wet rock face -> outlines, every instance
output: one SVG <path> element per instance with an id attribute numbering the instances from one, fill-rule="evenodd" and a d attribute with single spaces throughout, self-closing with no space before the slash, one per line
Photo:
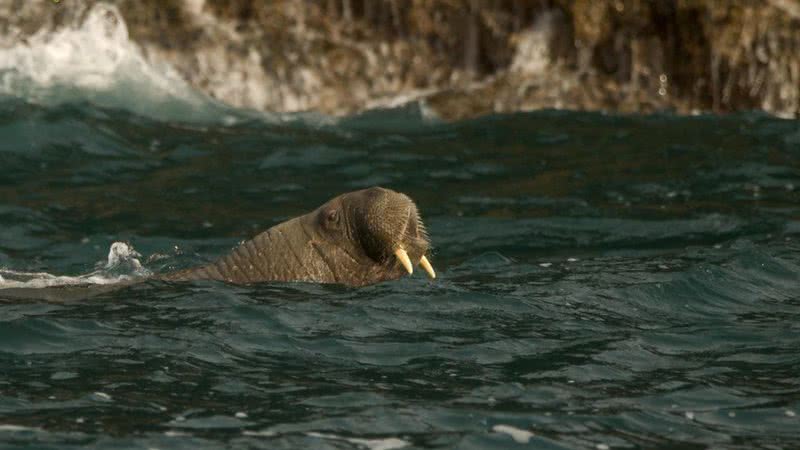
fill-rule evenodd
<path id="1" fill-rule="evenodd" d="M 488 113 L 552 107 L 631 112 L 662 110 L 723 112 L 756 109 L 795 118 L 800 110 L 800 0 L 679 0 L 654 2 L 643 0 L 302 0 L 113 0 L 127 27 L 128 34 L 152 63 L 168 63 L 191 85 L 217 99 L 236 106 L 278 112 L 314 110 L 336 115 L 418 99 L 442 117 L 453 119 Z M 35 33 L 78 25 L 97 2 L 93 0 L 28 1 L 0 0 L 0 46 L 9 47 Z"/>

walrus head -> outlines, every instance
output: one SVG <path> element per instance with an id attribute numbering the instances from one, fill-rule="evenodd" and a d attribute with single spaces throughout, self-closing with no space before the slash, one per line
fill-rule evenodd
<path id="1" fill-rule="evenodd" d="M 361 272 L 366 268 L 377 273 L 384 272 L 387 279 L 397 278 L 405 272 L 413 273 L 412 261 L 420 262 L 431 277 L 435 277 L 425 255 L 429 247 L 428 236 L 415 203 L 406 195 L 378 187 L 368 189 L 344 194 L 331 200 L 315 211 L 318 235 L 325 237 L 322 242 L 314 241 L 320 250 L 335 254 L 340 248 L 352 261 L 360 263 L 352 266 Z"/>
<path id="2" fill-rule="evenodd" d="M 236 283 L 250 283 L 268 281 L 303 281 L 361 286 L 387 280 L 391 280 L 413 272 L 414 265 L 419 265 L 434 279 L 435 273 L 426 255 L 429 249 L 429 240 L 415 203 L 406 195 L 378 187 L 338 195 L 312 212 L 279 224 L 243 243 L 229 254 L 206 266 L 166 275 L 162 278 L 170 280 L 215 279 Z"/>

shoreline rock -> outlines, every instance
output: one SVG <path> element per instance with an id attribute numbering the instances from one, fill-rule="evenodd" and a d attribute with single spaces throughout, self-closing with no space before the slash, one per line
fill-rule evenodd
<path id="1" fill-rule="evenodd" d="M 168 63 L 189 85 L 222 102 L 238 107 L 273 112 L 315 111 L 339 116 L 416 99 L 434 114 L 451 121 L 490 113 L 549 108 L 643 113 L 665 110 L 683 114 L 761 110 L 780 117 L 797 117 L 800 112 L 800 0 L 678 0 L 659 2 L 640 0 L 553 0 L 549 1 L 427 0 L 165 0 L 119 0 L 104 3 L 115 5 L 127 26 L 128 34 L 152 63 Z M 97 0 L 24 1 L 0 0 L 0 46 L 9 47 L 38 32 L 78 25 Z"/>

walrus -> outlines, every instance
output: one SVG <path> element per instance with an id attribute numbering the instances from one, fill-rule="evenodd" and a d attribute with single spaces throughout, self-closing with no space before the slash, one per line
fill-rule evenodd
<path id="1" fill-rule="evenodd" d="M 372 187 L 367 189 L 346 193 L 333 198 L 315 210 L 274 226 L 241 244 L 228 254 L 209 264 L 161 275 L 156 278 L 168 281 L 215 280 L 238 284 L 246 284 L 273 281 L 297 281 L 340 284 L 357 287 L 395 279 L 412 272 L 415 265 L 422 267 L 431 279 L 437 276 L 426 254 L 429 250 L 429 239 L 415 202 L 404 194 L 380 187 Z"/>
<path id="2" fill-rule="evenodd" d="M 226 255 L 209 264 L 147 277 L 138 277 L 107 284 L 81 283 L 80 280 L 92 278 L 95 273 L 75 278 L 63 285 L 55 284 L 39 288 L 21 286 L 0 288 L 0 302 L 24 300 L 42 300 L 59 303 L 92 297 L 151 279 L 175 282 L 198 280 L 216 280 L 237 284 L 299 281 L 348 285 L 358 287 L 399 278 L 406 274 L 412 274 L 414 265 L 422 267 L 431 279 L 437 276 L 426 255 L 429 250 L 429 239 L 415 203 L 406 195 L 379 186 L 343 194 L 330 200 L 315 210 L 272 227 L 240 245 Z M 126 244 L 115 242 L 109 255 L 109 264 L 115 257 L 115 249 L 128 248 Z"/>

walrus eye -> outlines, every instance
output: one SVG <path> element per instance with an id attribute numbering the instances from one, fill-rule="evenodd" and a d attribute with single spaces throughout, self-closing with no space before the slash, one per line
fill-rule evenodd
<path id="1" fill-rule="evenodd" d="M 339 217 L 338 210 L 333 209 L 329 211 L 326 218 L 329 224 L 338 225 L 339 221 Z"/>

